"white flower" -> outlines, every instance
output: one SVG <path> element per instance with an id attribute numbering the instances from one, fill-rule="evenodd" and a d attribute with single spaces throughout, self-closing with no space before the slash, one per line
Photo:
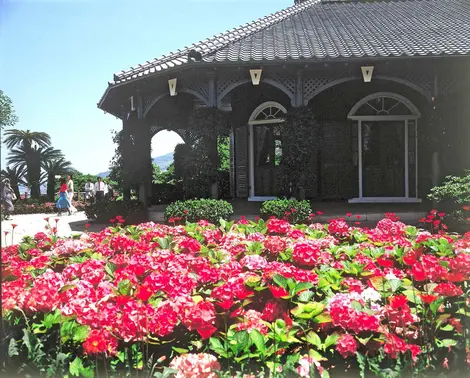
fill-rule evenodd
<path id="1" fill-rule="evenodd" d="M 369 301 L 374 302 L 378 301 L 381 299 L 381 295 L 373 288 L 370 287 L 366 289 L 361 293 L 361 297 L 366 301 Z"/>

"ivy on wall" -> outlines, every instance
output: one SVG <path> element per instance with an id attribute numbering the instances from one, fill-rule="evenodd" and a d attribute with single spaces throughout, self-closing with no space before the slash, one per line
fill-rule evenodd
<path id="1" fill-rule="evenodd" d="M 200 108 L 194 110 L 190 118 L 190 123 L 191 133 L 196 136 L 191 144 L 184 144 L 178 145 L 175 149 L 174 157 L 175 165 L 175 178 L 181 183 L 183 191 L 188 198 L 201 197 L 205 197 L 209 196 L 211 184 L 219 181 L 220 155 L 219 157 L 220 143 L 226 139 L 230 131 L 229 114 L 216 108 Z"/>
<path id="2" fill-rule="evenodd" d="M 311 108 L 306 106 L 290 109 L 285 116 L 285 121 L 281 126 L 281 131 L 283 147 L 283 152 L 277 181 L 278 185 L 278 193 L 286 197 L 303 197 L 307 184 L 307 180 L 315 176 L 315 171 L 310 162 L 312 155 L 317 153 L 321 145 L 320 123 L 317 121 Z"/>

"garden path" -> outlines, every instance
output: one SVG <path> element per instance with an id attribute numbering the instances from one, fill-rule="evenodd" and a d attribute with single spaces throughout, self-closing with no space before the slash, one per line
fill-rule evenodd
<path id="1" fill-rule="evenodd" d="M 64 215 L 58 216 L 55 214 L 35 214 L 13 215 L 10 220 L 4 221 L 1 222 L 1 243 L 2 247 L 6 245 L 16 244 L 20 242 L 23 237 L 28 235 L 31 236 L 39 232 L 45 232 L 46 223 L 45 218 L 50 217 L 50 226 L 56 226 L 56 219 L 58 219 L 57 224 L 57 234 L 62 237 L 69 236 L 76 234 L 80 234 L 85 231 L 85 226 L 88 222 L 84 212 L 78 212 L 72 215 Z M 94 232 L 99 231 L 105 227 L 105 225 L 90 223 L 90 228 L 89 230 Z M 12 224 L 16 224 L 16 226 L 12 236 Z M 6 231 L 8 234 L 4 235 Z"/>

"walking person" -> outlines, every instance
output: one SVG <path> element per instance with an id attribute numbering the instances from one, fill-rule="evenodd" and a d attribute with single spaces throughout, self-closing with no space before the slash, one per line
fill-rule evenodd
<path id="1" fill-rule="evenodd" d="M 90 178 L 85 185 L 85 199 L 87 200 L 91 200 L 94 198 L 95 192 L 95 187 Z"/>
<path id="2" fill-rule="evenodd" d="M 14 193 L 13 189 L 11 188 L 10 181 L 9 179 L 5 179 L 3 183 L 3 186 L 1 192 L 1 200 L 3 209 L 5 213 L 5 219 L 8 219 L 11 213 L 14 211 L 14 206 L 12 202 L 16 200 L 16 196 Z"/>
<path id="3" fill-rule="evenodd" d="M 67 194 L 70 204 L 70 211 L 71 213 L 75 213 L 77 211 L 75 207 L 73 206 L 74 188 L 73 180 L 71 175 L 68 175 L 66 184 L 67 186 Z"/>
<path id="4" fill-rule="evenodd" d="M 98 176 L 97 181 L 95 184 L 95 196 L 97 201 L 102 201 L 105 197 L 106 192 L 107 194 L 107 185 L 103 182 L 101 177 L 99 177 Z"/>
<path id="5" fill-rule="evenodd" d="M 56 206 L 59 210 L 58 214 L 61 215 L 62 211 L 67 210 L 69 215 L 71 215 L 71 211 L 70 209 L 71 205 L 68 197 L 67 186 L 65 179 L 61 178 L 60 183 L 59 198 L 56 204 Z"/>

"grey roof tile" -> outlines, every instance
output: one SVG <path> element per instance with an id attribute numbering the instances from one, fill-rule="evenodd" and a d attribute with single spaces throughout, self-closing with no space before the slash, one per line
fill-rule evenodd
<path id="1" fill-rule="evenodd" d="M 367 2 L 329 2 L 318 0 L 307 0 L 289 8 L 213 37 L 126 71 L 115 74 L 115 83 L 124 82 L 133 78 L 144 76 L 188 63 L 188 54 L 192 49 L 202 54 L 203 62 L 210 63 L 239 62 L 258 62 L 284 60 L 318 60 L 342 58 L 457 55 L 470 55 L 470 0 L 398 0 Z"/>

